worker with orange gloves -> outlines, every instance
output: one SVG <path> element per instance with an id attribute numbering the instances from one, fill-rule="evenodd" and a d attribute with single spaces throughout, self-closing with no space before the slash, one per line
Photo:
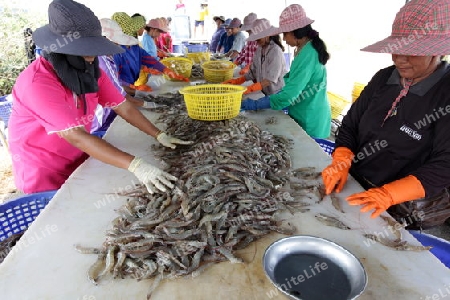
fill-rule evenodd
<path id="1" fill-rule="evenodd" d="M 394 65 L 378 71 L 353 104 L 343 121 L 336 139 L 336 146 L 331 164 L 323 170 L 322 175 L 327 194 L 342 191 L 349 173 L 368 191 L 349 196 L 347 200 L 350 205 L 362 205 L 361 212 L 373 211 L 371 217 L 375 218 L 387 210 L 396 220 L 407 225 L 407 229 L 429 228 L 443 223 L 450 218 L 450 202 L 448 190 L 450 184 L 450 123 L 443 112 L 442 107 L 450 107 L 450 100 L 448 93 L 450 65 L 442 59 L 450 52 L 450 45 L 447 41 L 450 36 L 450 1 L 436 1 L 416 0 L 409 2 L 397 13 L 391 36 L 361 50 L 378 53 L 391 53 Z M 421 38 L 399 48 L 390 47 L 391 43 L 407 36 L 422 28 L 425 33 Z M 425 31 L 430 22 L 434 22 L 436 31 Z"/>
<path id="2" fill-rule="evenodd" d="M 233 62 L 238 66 L 241 66 L 240 75 L 244 75 L 249 71 L 252 60 L 255 53 L 258 47 L 258 44 L 256 40 L 250 40 L 252 41 L 247 40 L 244 47 Z M 249 13 L 244 19 L 243 23 L 241 27 L 241 31 L 246 31 L 251 36 L 251 31 L 253 27 L 253 23 L 257 20 L 257 15 L 254 13 Z"/>
<path id="3" fill-rule="evenodd" d="M 252 23 L 255 28 L 265 28 L 265 30 L 258 30 L 252 31 L 247 41 L 255 41 L 259 44 L 257 50 L 253 57 L 253 60 L 249 68 L 249 72 L 238 78 L 228 80 L 223 83 L 226 84 L 241 84 L 251 79 L 254 83 L 248 87 L 244 94 L 248 94 L 253 92 L 262 91 L 266 96 L 274 94 L 280 91 L 284 85 L 284 81 L 283 77 L 286 73 L 286 64 L 283 53 L 284 49 L 279 34 L 272 34 L 275 27 L 271 26 L 269 21 L 265 19 L 258 19 Z"/>

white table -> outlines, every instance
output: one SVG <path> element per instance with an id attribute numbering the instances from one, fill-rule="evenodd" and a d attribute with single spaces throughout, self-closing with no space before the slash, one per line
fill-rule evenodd
<path id="1" fill-rule="evenodd" d="M 137 180 L 132 173 L 102 163 L 94 159 L 87 159 L 72 175 L 22 237 L 20 249 L 11 253 L 0 266 L 0 300 L 27 299 L 84 299 L 88 300 L 119 299 L 145 299 L 151 281 L 119 280 L 105 280 L 95 287 L 87 278 L 87 269 L 96 261 L 96 256 L 81 254 L 74 250 L 73 244 L 97 247 L 103 243 L 106 230 L 110 228 L 112 220 L 117 216 L 115 210 L 125 203 L 126 198 L 117 195 L 117 191 L 130 189 Z M 298 229 L 297 233 L 322 237 L 340 244 L 360 259 L 368 275 L 368 286 L 360 299 L 397 299 L 401 300 L 422 299 L 442 299 L 449 289 L 450 272 L 430 252 L 409 252 L 397 251 L 379 244 L 370 244 L 361 234 L 368 232 L 387 232 L 386 223 L 379 218 L 374 220 L 369 218 L 369 214 L 359 214 L 359 207 L 351 207 L 341 200 L 345 216 L 335 210 L 328 199 L 313 207 L 310 212 L 294 214 L 288 221 Z M 246 264 L 233 264 L 226 262 L 215 265 L 196 278 L 181 279 L 162 282 L 151 299 L 264 299 L 276 291 L 264 274 L 261 261 L 264 251 L 268 245 L 283 235 L 272 234 L 237 253 L 245 260 Z M 330 159 L 312 139 L 293 121 L 281 112 L 267 110 L 256 113 L 243 113 L 249 118 L 259 123 L 261 127 L 275 134 L 281 134 L 295 141 L 292 157 L 294 167 L 313 166 L 321 169 L 329 164 Z M 119 148 L 157 164 L 152 157 L 150 147 L 154 140 L 117 117 L 105 136 L 106 140 Z M 323 225 L 313 217 L 318 211 L 343 218 L 353 230 L 343 230 Z M 340 199 L 363 189 L 350 177 Z M 404 238 L 411 243 L 419 244 L 407 231 L 403 231 Z M 278 123 L 273 125 L 263 123 L 270 116 L 276 116 Z M 144 112 L 152 120 L 156 119 L 157 113 Z M 280 295 L 271 299 L 286 299 Z"/>

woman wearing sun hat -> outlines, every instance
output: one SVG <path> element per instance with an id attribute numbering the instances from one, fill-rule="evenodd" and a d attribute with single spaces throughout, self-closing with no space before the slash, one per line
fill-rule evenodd
<path id="1" fill-rule="evenodd" d="M 243 75 L 248 72 L 254 55 L 258 47 L 256 40 L 251 40 L 247 39 L 244 47 L 234 61 L 237 66 L 241 66 L 240 75 Z M 257 14 L 252 12 L 247 15 L 244 19 L 242 24 L 241 31 L 246 31 L 251 36 L 251 31 L 254 23 L 257 19 Z"/>
<path id="2" fill-rule="evenodd" d="M 150 73 L 153 72 L 163 73 L 171 78 L 188 82 L 189 79 L 173 71 L 172 69 L 168 68 L 159 62 L 157 58 L 152 56 L 145 50 L 138 45 L 130 45 L 132 46 L 120 45 L 126 51 L 123 53 L 114 54 L 114 59 L 119 71 L 119 78 L 123 87 L 128 94 L 135 95 L 135 90 L 142 90 L 147 91 L 151 88 L 146 85 L 147 77 L 145 73 L 140 71 L 144 67 L 146 67 L 146 72 Z M 163 29 L 163 31 L 168 30 L 162 20 L 158 19 L 152 19 L 152 25 L 158 30 Z M 121 22 L 116 21 L 121 27 L 125 34 L 127 27 L 121 18 Z"/>
<path id="3" fill-rule="evenodd" d="M 117 68 L 114 61 L 113 55 L 103 55 L 98 57 L 100 69 L 104 72 L 122 95 L 129 101 L 138 107 L 147 108 L 156 108 L 158 105 L 153 102 L 149 102 L 137 99 L 126 93 L 119 81 Z M 138 40 L 135 38 L 123 33 L 120 26 L 114 20 L 106 18 L 100 19 L 102 30 L 102 35 L 117 45 L 134 45 L 138 44 Z M 96 116 L 91 127 L 91 132 L 98 131 L 106 131 L 117 115 L 112 108 L 102 107 L 99 105 L 96 110 L 95 115 Z"/>
<path id="4" fill-rule="evenodd" d="M 285 85 L 279 93 L 264 97 L 258 100 L 246 99 L 242 104 L 242 109 L 247 110 L 255 110 L 269 108 L 280 110 L 288 107 L 289 114 L 306 132 L 309 135 L 316 138 L 326 138 L 330 135 L 331 123 L 331 111 L 326 92 L 327 84 L 327 73 L 325 65 L 329 59 L 329 55 L 327 51 L 324 43 L 317 32 L 310 26 L 314 21 L 307 17 L 302 7 L 297 4 L 293 4 L 284 9 L 280 17 L 279 28 L 272 34 L 283 33 L 283 40 L 289 45 L 296 48 L 293 61 L 289 71 L 284 77 Z"/>
<path id="5" fill-rule="evenodd" d="M 32 193 L 58 189 L 70 175 L 87 157 L 91 156 L 111 165 L 129 170 L 153 192 L 157 189 L 164 190 L 171 187 L 175 177 L 149 164 L 140 158 L 124 152 L 101 139 L 89 134 L 95 108 L 99 105 L 111 107 L 125 120 L 149 135 L 158 139 L 161 144 L 173 148 L 178 143 L 189 143 L 172 138 L 158 129 L 130 103 L 121 94 L 98 66 L 97 56 L 118 53 L 124 51 L 103 36 L 100 21 L 89 8 L 71 0 L 54 0 L 49 4 L 48 13 L 49 24 L 34 30 L 33 39 L 38 46 L 43 49 L 43 56 L 31 63 L 18 77 L 12 91 L 14 108 L 9 123 L 10 141 L 10 150 L 13 156 L 21 159 L 13 160 L 13 170 L 16 187 L 26 193 Z"/>
<path id="6" fill-rule="evenodd" d="M 143 42 L 142 42 L 144 50 L 145 50 L 152 56 L 159 59 L 157 55 L 157 46 L 155 42 L 155 38 L 156 40 L 160 35 L 162 33 L 168 32 L 169 30 L 167 27 L 167 25 L 162 18 L 154 18 L 156 19 L 152 19 L 146 24 L 145 29 L 145 31 L 143 37 Z"/>
<path id="7" fill-rule="evenodd" d="M 327 194 L 341 191 L 350 173 L 367 191 L 353 195 L 347 198 L 350 205 L 363 205 L 362 212 L 374 210 L 371 217 L 376 217 L 386 210 L 400 221 L 405 221 L 412 228 L 420 227 L 424 228 L 440 224 L 450 217 L 450 202 L 447 188 L 450 186 L 450 66 L 441 58 L 450 53 L 450 0 L 412 0 L 399 10 L 393 23 L 391 36 L 361 50 L 377 53 L 388 53 L 392 55 L 393 65 L 377 72 L 365 88 L 344 118 L 338 134 L 332 164 L 323 170 L 322 174 Z M 414 212 L 423 214 L 414 216 Z"/>
<path id="8" fill-rule="evenodd" d="M 283 52 L 284 50 L 279 34 L 276 34 L 277 30 L 267 19 L 257 19 L 253 24 L 251 33 L 247 41 L 256 41 L 258 46 L 249 70 L 245 75 L 235 79 L 231 79 L 224 82 L 226 84 L 241 84 L 250 80 L 255 83 L 249 86 L 244 94 L 250 93 L 256 91 L 261 91 L 266 95 L 271 95 L 280 91 L 284 85 L 284 81 L 283 77 L 286 73 L 286 64 Z"/>

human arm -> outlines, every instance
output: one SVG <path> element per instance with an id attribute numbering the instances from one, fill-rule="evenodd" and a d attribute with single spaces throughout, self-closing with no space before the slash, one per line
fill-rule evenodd
<path id="1" fill-rule="evenodd" d="M 255 100 L 249 98 L 242 101 L 241 105 L 241 109 L 244 110 L 257 110 L 266 109 L 270 108 L 270 100 L 269 96 L 265 96 Z"/>
<path id="2" fill-rule="evenodd" d="M 420 181 L 414 175 L 409 175 L 403 178 L 384 185 L 378 188 L 372 188 L 364 192 L 351 195 L 346 199 L 350 205 L 363 205 L 360 212 L 366 212 L 374 210 L 371 216 L 373 218 L 377 217 L 391 206 L 405 202 L 422 198 L 425 196 L 425 191 Z"/>
<path id="3" fill-rule="evenodd" d="M 159 191 L 165 192 L 169 188 L 173 188 L 172 180 L 176 182 L 177 178 L 144 161 L 143 159 L 132 155 L 120 150 L 102 139 L 87 133 L 83 127 L 76 127 L 69 130 L 61 132 L 57 134 L 75 147 L 86 153 L 90 156 L 108 164 L 115 166 L 119 168 L 126 169 L 133 173 L 146 186 L 148 191 L 152 193 Z"/>
<path id="4" fill-rule="evenodd" d="M 294 105 L 305 89 L 314 87 L 307 87 L 315 71 L 325 67 L 319 63 L 316 51 L 308 42 L 294 60 L 292 63 L 289 73 L 285 75 L 285 84 L 279 93 L 271 95 L 271 105 L 272 109 L 279 110 L 289 106 Z M 315 88 L 325 88 L 327 87 L 319 86 Z"/>

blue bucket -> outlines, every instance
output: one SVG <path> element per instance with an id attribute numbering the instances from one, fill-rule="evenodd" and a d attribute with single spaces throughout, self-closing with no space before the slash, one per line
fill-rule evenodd
<path id="1" fill-rule="evenodd" d="M 183 45 L 173 45 L 173 53 L 183 53 Z"/>

